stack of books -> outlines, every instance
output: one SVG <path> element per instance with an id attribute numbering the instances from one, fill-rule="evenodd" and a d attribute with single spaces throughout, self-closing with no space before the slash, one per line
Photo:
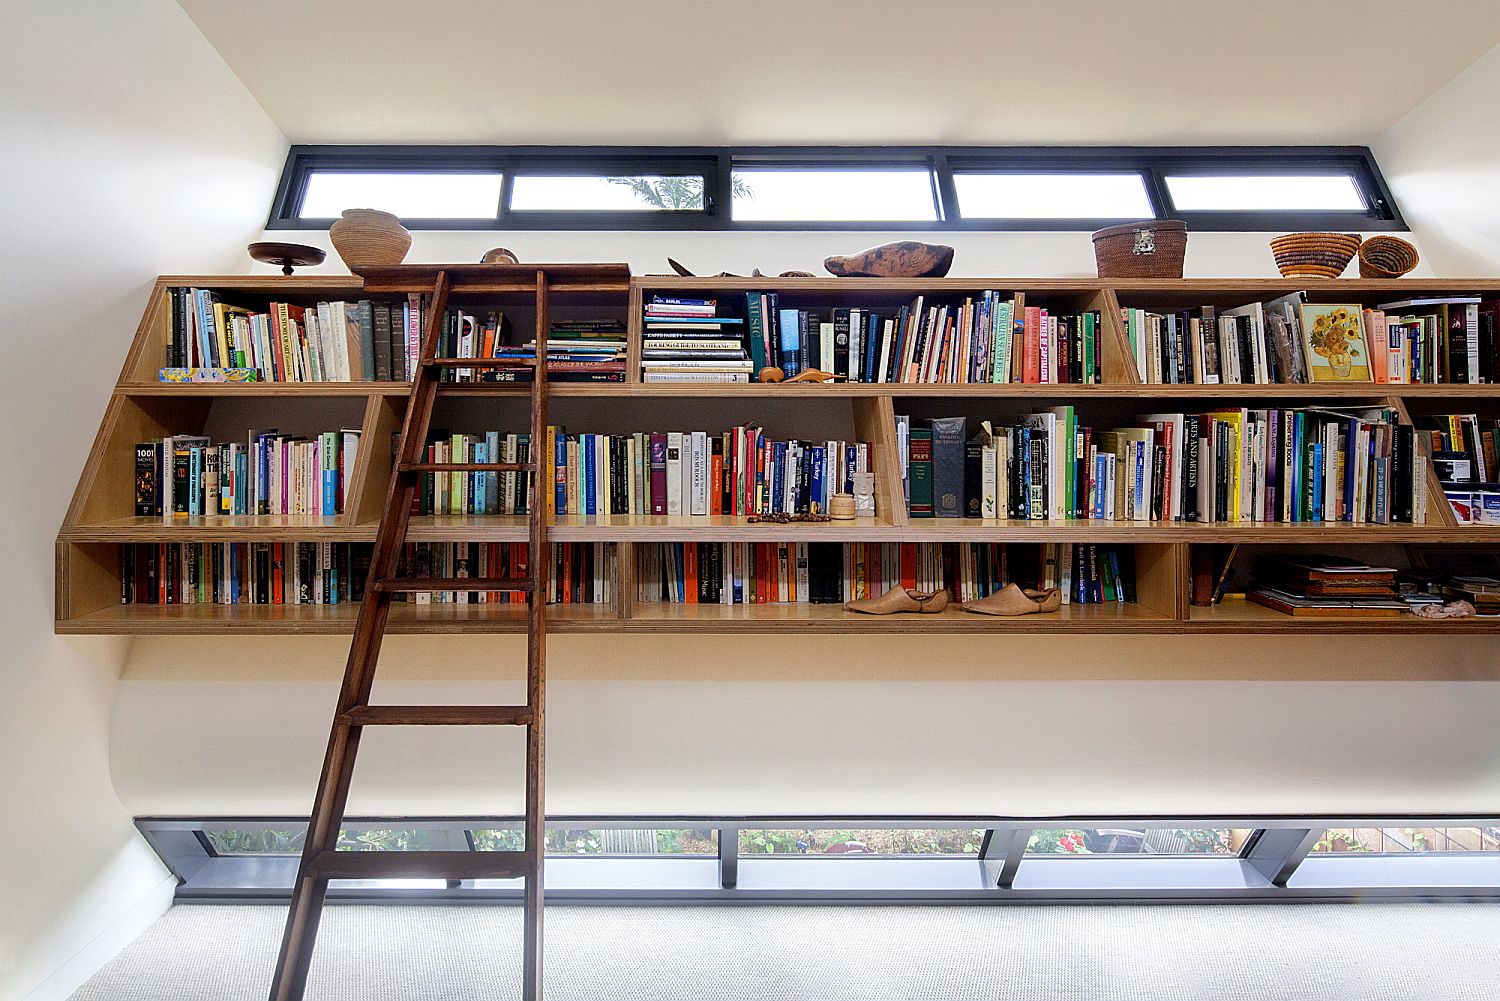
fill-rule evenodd
<path id="1" fill-rule="evenodd" d="M 135 445 L 135 515 L 166 518 L 215 515 L 335 515 L 343 512 L 361 434 L 358 429 L 324 432 L 312 437 L 285 435 L 274 429 L 251 429 L 245 442 L 213 444 L 209 438 L 196 435 L 178 435 Z"/>
<path id="2" fill-rule="evenodd" d="M 649 383 L 684 382 L 749 383 L 754 368 L 741 334 L 744 319 L 717 316 L 717 300 L 653 296 L 645 306 L 642 358 L 643 380 Z"/>
<path id="3" fill-rule="evenodd" d="M 549 329 L 547 355 L 547 377 L 551 382 L 580 382 L 599 383 L 624 381 L 626 365 L 626 327 L 621 321 L 613 319 L 583 319 L 551 322 Z M 536 342 L 532 340 L 523 345 L 535 356 Z"/>
<path id="4" fill-rule="evenodd" d="M 643 545 L 638 549 L 638 601 L 688 604 L 837 603 L 879 596 L 895 586 L 924 591 L 949 590 L 957 601 L 977 600 L 1012 582 L 1024 587 L 1057 587 L 1064 603 L 1093 604 L 1135 601 L 1133 554 L 1131 547 L 1064 544 L 1018 545 L 975 543 L 835 543 L 784 542 L 684 542 Z"/>
<path id="5" fill-rule="evenodd" d="M 314 604 L 330 605 L 361 601 L 372 549 L 368 544 L 296 542 L 133 543 L 120 545 L 121 602 L 127 604 L 256 604 L 261 605 Z"/>
<path id="6" fill-rule="evenodd" d="M 164 365 L 158 376 L 162 382 L 211 382 L 284 381 L 290 382 L 409 381 L 420 347 L 424 297 L 414 294 L 401 301 L 331 301 L 305 305 L 272 301 L 264 311 L 228 303 L 215 291 L 192 288 L 169 288 L 168 295 L 170 314 Z"/>
<path id="7" fill-rule="evenodd" d="M 1426 523 L 1427 459 L 1416 447 L 1416 431 L 1387 408 L 1220 409 L 1203 413 L 1141 414 L 1136 426 L 1106 430 L 1084 425 L 1072 405 L 1024 416 L 1018 424 L 995 427 L 985 422 L 970 436 L 965 418 L 897 419 L 898 440 L 905 439 L 908 510 L 912 517 L 1128 520 L 1132 521 Z"/>
<path id="8" fill-rule="evenodd" d="M 1394 568 L 1368 565 L 1355 560 L 1323 554 L 1263 556 L 1255 564 L 1254 581 L 1245 595 L 1249 601 L 1295 616 L 1398 616 L 1407 610 L 1407 604 L 1398 598 L 1396 587 L 1397 572 Z"/>

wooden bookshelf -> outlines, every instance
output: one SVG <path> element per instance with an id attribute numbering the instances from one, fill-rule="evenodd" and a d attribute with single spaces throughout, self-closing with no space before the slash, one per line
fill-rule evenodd
<path id="1" fill-rule="evenodd" d="M 549 626 L 558 631 L 754 633 L 788 629 L 835 633 L 983 632 L 1094 633 L 1500 633 L 1498 621 L 1291 617 L 1236 599 L 1208 609 L 1187 606 L 1189 548 L 1197 543 L 1325 547 L 1500 546 L 1500 526 L 1460 526 L 1433 481 L 1426 525 L 1317 525 L 910 519 L 902 503 L 894 415 L 973 414 L 1069 403 L 1111 414 L 1188 405 L 1372 404 L 1394 407 L 1401 415 L 1500 410 L 1500 385 L 1140 385 L 1118 313 L 1121 307 L 1232 307 L 1306 290 L 1312 301 L 1370 304 L 1419 295 L 1500 292 L 1500 279 L 1296 282 L 1277 279 L 1148 280 L 953 278 L 920 280 L 642 277 L 624 282 L 622 269 L 602 268 L 556 285 L 560 316 L 611 315 L 628 321 L 626 383 L 552 385 L 554 421 L 577 429 L 620 432 L 672 425 L 712 429 L 751 419 L 870 442 L 877 479 L 877 518 L 817 524 L 757 525 L 735 517 L 647 516 L 561 517 L 549 531 L 556 542 L 601 542 L 617 547 L 616 600 L 608 605 L 557 605 L 549 610 Z M 209 287 L 246 304 L 368 298 L 398 300 L 423 285 L 416 268 L 371 269 L 361 277 L 163 276 L 154 285 L 57 538 L 56 632 L 188 634 L 347 633 L 358 606 L 120 605 L 118 548 L 122 543 L 287 541 L 372 543 L 391 471 L 390 436 L 400 425 L 410 387 L 400 382 L 168 384 L 155 381 L 169 335 L 169 287 Z M 1100 311 L 1103 385 L 799 385 L 645 384 L 640 381 L 641 304 L 652 294 L 730 298 L 751 291 L 776 291 L 785 307 L 900 306 L 916 295 L 962 298 L 989 289 L 1025 293 L 1029 304 Z M 693 606 L 636 601 L 636 545 L 679 541 L 744 541 L 1098 543 L 1136 546 L 1138 603 L 1109 606 L 1066 606 L 1058 615 L 999 619 L 952 610 L 938 616 L 862 616 L 828 605 Z M 134 444 L 164 434 L 209 432 L 221 440 L 262 425 L 297 431 L 357 426 L 363 432 L 343 514 L 331 517 L 138 518 L 133 513 Z M 393 632 L 510 632 L 524 629 L 515 605 L 396 605 Z M 521 542 L 527 537 L 521 517 L 433 516 L 412 518 L 413 542 Z M 463 420 L 500 420 L 525 397 L 525 385 L 479 384 L 452 393 Z M 505 309 L 522 339 L 532 319 L 522 295 L 500 281 L 468 294 L 467 303 Z"/>

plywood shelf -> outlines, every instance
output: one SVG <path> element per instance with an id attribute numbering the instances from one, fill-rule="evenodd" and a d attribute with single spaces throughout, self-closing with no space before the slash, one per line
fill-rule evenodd
<path id="1" fill-rule="evenodd" d="M 647 625 L 658 631 L 762 633 L 811 632 L 834 633 L 1020 633 L 1158 631 L 1173 624 L 1173 617 L 1134 603 L 1063 606 L 1056 614 L 1001 617 L 971 613 L 954 606 L 936 615 L 904 614 L 877 616 L 847 611 L 842 605 L 796 603 L 722 606 L 635 602 L 630 619 L 632 625 Z"/>
<path id="2" fill-rule="evenodd" d="M 1186 625 L 1191 632 L 1263 633 L 1342 633 L 1459 634 L 1500 632 L 1500 617 L 1474 617 L 1458 619 L 1430 619 L 1406 613 L 1395 616 L 1299 616 L 1289 615 L 1239 597 L 1226 597 L 1221 604 L 1210 607 L 1190 607 Z"/>
<path id="3" fill-rule="evenodd" d="M 72 634 L 171 634 L 198 635 L 351 634 L 359 606 L 357 602 L 337 605 L 115 605 L 57 623 L 57 632 Z M 524 604 L 420 604 L 400 602 L 392 604 L 387 632 L 394 633 L 524 633 L 526 625 Z M 556 605 L 548 608 L 548 631 L 563 632 L 611 629 L 619 622 L 617 610 L 611 605 Z"/>
<path id="4" fill-rule="evenodd" d="M 1102 416 L 1188 405 L 1386 404 L 1402 413 L 1444 413 L 1450 407 L 1494 409 L 1498 385 L 1139 385 L 1118 322 L 1119 305 L 1156 307 L 1246 303 L 1306 290 L 1313 301 L 1365 303 L 1440 293 L 1500 294 L 1500 279 L 1343 280 L 1315 283 L 1277 279 L 1103 280 L 1089 277 L 912 279 L 628 277 L 623 266 L 548 265 L 551 287 L 580 309 L 628 319 L 629 382 L 549 384 L 549 396 L 567 402 L 566 419 L 613 431 L 752 420 L 872 442 L 879 517 L 851 522 L 755 524 L 733 517 L 649 516 L 561 517 L 549 529 L 552 541 L 607 543 L 620 546 L 618 590 L 635 594 L 635 544 L 754 541 L 1065 543 L 1136 545 L 1140 606 L 1070 606 L 1057 616 L 999 620 L 955 611 L 930 618 L 857 616 L 833 605 L 673 606 L 622 600 L 619 607 L 552 606 L 548 625 L 558 631 L 694 631 L 740 633 L 797 629 L 827 632 L 1037 632 L 1455 633 L 1492 631 L 1490 621 L 1295 618 L 1242 602 L 1203 611 L 1186 607 L 1188 552 L 1194 544 L 1354 547 L 1500 545 L 1500 526 L 1456 526 L 1439 494 L 1432 494 L 1427 525 L 1228 524 L 910 519 L 903 503 L 893 414 L 934 412 L 948 400 L 955 412 L 975 412 L 976 401 L 997 401 L 1005 409 L 1064 404 L 1096 407 Z M 153 382 L 167 329 L 167 288 L 212 288 L 244 303 L 395 298 L 427 288 L 436 265 L 405 265 L 352 276 L 162 276 L 144 311 L 72 503 L 58 534 L 57 631 L 133 633 L 341 633 L 350 630 L 357 606 L 118 606 L 118 544 L 275 541 L 372 542 L 391 474 L 389 441 L 399 427 L 411 386 L 399 382 L 179 384 Z M 837 304 L 892 305 L 920 295 L 948 302 L 988 289 L 1022 292 L 1037 303 L 1101 310 L 1104 385 L 874 384 L 797 385 L 641 383 L 639 369 L 642 301 L 650 294 L 704 294 L 730 301 L 737 292 L 777 291 L 787 303 L 809 308 Z M 363 432 L 343 514 L 335 517 L 132 518 L 133 444 L 163 434 L 209 431 L 226 438 L 256 425 L 299 430 L 359 425 Z M 519 632 L 518 609 L 494 606 L 396 605 L 392 631 Z M 528 534 L 522 517 L 430 516 L 412 518 L 409 540 L 431 542 L 524 542 Z M 507 420 L 513 414 L 491 400 L 527 394 L 527 384 L 445 384 L 457 420 Z M 514 275 L 468 265 L 463 302 L 516 307 L 537 266 L 525 265 Z"/>

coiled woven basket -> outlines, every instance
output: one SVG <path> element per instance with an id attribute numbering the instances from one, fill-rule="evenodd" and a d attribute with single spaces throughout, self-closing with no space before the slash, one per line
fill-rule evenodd
<path id="1" fill-rule="evenodd" d="M 1408 241 L 1393 236 L 1375 236 L 1363 241 L 1358 252 L 1360 277 L 1378 279 L 1399 277 L 1412 271 L 1420 262 L 1420 256 L 1416 248 Z"/>
<path id="2" fill-rule="evenodd" d="M 1285 278 L 1339 278 L 1360 248 L 1361 236 L 1354 234 L 1324 233 L 1312 232 L 1288 234 L 1272 239 L 1270 244 L 1279 272 Z"/>

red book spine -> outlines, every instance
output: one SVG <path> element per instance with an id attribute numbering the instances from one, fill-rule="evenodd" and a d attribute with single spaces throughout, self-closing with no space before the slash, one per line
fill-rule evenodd
<path id="1" fill-rule="evenodd" d="M 698 544 L 693 542 L 687 542 L 684 547 L 684 596 L 686 604 L 694 605 L 698 603 Z"/>
<path id="2" fill-rule="evenodd" d="M 915 589 L 916 585 L 917 543 L 901 543 L 899 562 L 900 583 L 903 588 Z"/>
<path id="3" fill-rule="evenodd" d="M 710 515 L 718 515 L 722 514 L 724 462 L 722 454 L 716 453 L 711 457 L 710 476 Z"/>
<path id="4" fill-rule="evenodd" d="M 1039 307 L 1026 307 L 1023 336 L 1023 382 L 1029 384 L 1040 384 L 1041 340 L 1040 342 L 1041 311 Z"/>

